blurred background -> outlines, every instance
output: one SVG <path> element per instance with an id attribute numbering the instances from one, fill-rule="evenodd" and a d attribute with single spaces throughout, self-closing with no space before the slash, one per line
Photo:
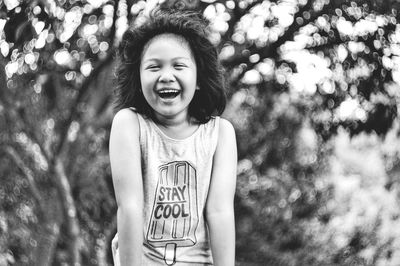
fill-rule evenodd
<path id="1" fill-rule="evenodd" d="M 400 0 L 172 0 L 161 5 L 201 10 L 211 22 L 211 40 L 218 48 L 227 83 L 228 105 L 223 116 L 232 121 L 237 133 L 239 154 L 237 191 L 235 200 L 237 235 L 237 265 L 307 266 L 316 265 L 400 265 L 400 129 L 398 115 L 400 92 Z M 108 157 L 108 140 L 113 113 L 114 77 L 116 48 L 123 32 L 131 25 L 139 21 L 147 2 L 131 0 L 2 0 L 0 6 L 0 265 L 112 265 L 110 242 L 116 231 L 116 207 Z"/>

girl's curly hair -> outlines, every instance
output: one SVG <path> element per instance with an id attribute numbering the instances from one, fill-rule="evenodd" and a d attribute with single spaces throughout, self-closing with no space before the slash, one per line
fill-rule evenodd
<path id="1" fill-rule="evenodd" d="M 140 72 L 139 70 L 143 51 L 147 43 L 155 36 L 166 33 L 172 33 L 183 37 L 188 43 L 194 56 L 197 67 L 197 84 L 201 90 L 196 90 L 195 94 L 189 106 L 189 115 L 195 118 L 201 123 L 206 123 L 214 115 L 220 115 L 224 111 L 226 103 L 226 99 L 222 69 L 218 59 L 218 55 L 216 47 L 208 40 L 207 35 L 208 23 L 202 15 L 196 12 L 192 11 L 157 9 L 152 12 L 147 20 L 144 24 L 128 29 L 124 34 L 118 51 L 119 57 L 119 62 L 116 72 L 117 82 L 116 93 L 117 95 L 116 106 L 117 111 L 123 108 L 134 107 L 140 113 L 153 118 L 153 111 L 145 99 L 141 91 Z"/>

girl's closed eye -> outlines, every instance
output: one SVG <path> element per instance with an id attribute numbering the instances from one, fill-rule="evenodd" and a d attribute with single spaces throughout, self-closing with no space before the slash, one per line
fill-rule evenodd
<path id="1" fill-rule="evenodd" d="M 187 67 L 187 65 L 183 63 L 177 63 L 174 65 L 175 69 L 179 70 L 183 69 Z"/>
<path id="2" fill-rule="evenodd" d="M 151 70 L 152 71 L 156 71 L 160 69 L 160 66 L 158 65 L 148 65 L 145 69 Z"/>

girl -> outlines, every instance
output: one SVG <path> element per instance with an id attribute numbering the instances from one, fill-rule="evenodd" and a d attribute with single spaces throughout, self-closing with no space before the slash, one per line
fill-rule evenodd
<path id="1" fill-rule="evenodd" d="M 116 265 L 213 265 L 234 266 L 235 233 L 233 201 L 235 191 L 237 154 L 234 129 L 229 122 L 214 115 L 220 115 L 225 107 L 222 73 L 217 58 L 217 51 L 207 38 L 207 23 L 200 14 L 187 11 L 177 11 L 157 10 L 152 13 L 147 21 L 139 27 L 130 29 L 124 34 L 119 51 L 121 61 L 117 73 L 118 111 L 113 120 L 110 138 L 110 157 L 113 180 L 118 208 L 117 216 L 118 226 L 118 246 L 113 253 Z"/>

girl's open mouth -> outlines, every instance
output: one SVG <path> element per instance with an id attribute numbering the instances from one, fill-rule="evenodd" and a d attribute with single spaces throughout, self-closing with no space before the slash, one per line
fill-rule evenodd
<path id="1" fill-rule="evenodd" d="M 181 92 L 180 90 L 172 89 L 162 89 L 157 92 L 160 97 L 164 99 L 171 99 L 177 97 Z"/>

